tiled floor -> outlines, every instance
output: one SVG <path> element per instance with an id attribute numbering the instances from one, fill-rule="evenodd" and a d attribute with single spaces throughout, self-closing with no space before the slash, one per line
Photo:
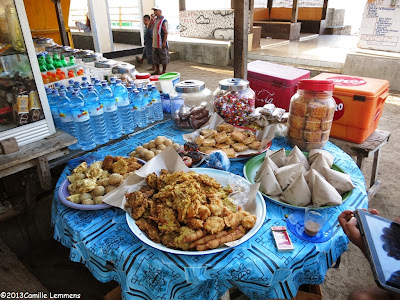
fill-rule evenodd
<path id="1" fill-rule="evenodd" d="M 342 69 L 344 65 L 347 53 L 352 51 L 357 47 L 358 36 L 344 35 L 306 35 L 302 34 L 300 41 L 291 41 L 276 39 L 261 38 L 261 48 L 248 53 L 248 59 L 257 59 L 290 64 L 303 65 L 318 67 L 322 67 L 338 69 Z"/>

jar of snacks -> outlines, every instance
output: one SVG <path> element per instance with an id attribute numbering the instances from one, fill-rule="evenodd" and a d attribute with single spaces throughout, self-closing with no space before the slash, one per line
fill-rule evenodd
<path id="1" fill-rule="evenodd" d="M 332 96 L 334 88 L 333 82 L 329 80 L 317 80 L 307 79 L 299 81 L 297 93 L 291 99 L 289 112 L 288 129 L 288 137 L 293 145 L 297 145 L 301 150 L 306 151 L 322 148 L 328 140 L 335 110 L 336 103 Z"/>
<path id="2" fill-rule="evenodd" d="M 247 116 L 251 114 L 255 109 L 255 93 L 249 86 L 249 81 L 237 78 L 231 78 L 229 79 L 225 79 L 219 82 L 219 87 L 214 92 L 214 111 L 218 113 L 227 123 L 240 126 L 246 122 Z"/>
<path id="3" fill-rule="evenodd" d="M 212 94 L 210 90 L 205 87 L 205 83 L 203 81 L 195 80 L 185 80 L 187 81 L 182 81 L 175 85 L 174 91 L 170 93 L 171 111 L 175 126 L 178 130 L 189 131 L 195 130 L 203 126 L 209 119 L 210 114 L 212 111 Z"/>
<path id="4" fill-rule="evenodd" d="M 146 87 L 150 82 L 150 77 L 151 77 L 150 73 L 137 73 L 135 82 L 136 88 L 141 87 Z"/>
<path id="5" fill-rule="evenodd" d="M 117 79 L 121 79 L 122 83 L 124 83 L 129 84 L 135 80 L 135 73 L 136 71 L 135 66 L 127 63 L 121 63 L 111 68 L 113 69 L 112 70 L 112 74 L 114 74 Z"/>

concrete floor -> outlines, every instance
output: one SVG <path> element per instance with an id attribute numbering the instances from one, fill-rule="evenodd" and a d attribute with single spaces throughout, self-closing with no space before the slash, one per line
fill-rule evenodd
<path id="1" fill-rule="evenodd" d="M 261 48 L 248 53 L 248 59 L 257 59 L 280 63 L 302 65 L 316 67 L 329 68 L 342 70 L 346 59 L 347 54 L 356 49 L 357 46 L 358 36 L 348 35 L 328 35 L 306 34 L 302 34 L 299 41 L 290 41 L 286 40 L 261 38 Z"/>

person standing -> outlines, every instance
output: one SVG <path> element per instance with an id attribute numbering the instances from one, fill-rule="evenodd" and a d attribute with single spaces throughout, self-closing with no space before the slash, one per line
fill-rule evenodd
<path id="1" fill-rule="evenodd" d="M 151 9 L 155 12 L 152 16 L 153 32 L 153 61 L 155 65 L 156 71 L 151 75 L 155 75 L 164 74 L 166 71 L 167 65 L 170 59 L 169 56 L 168 44 L 167 40 L 168 36 L 168 23 L 166 19 L 162 15 L 161 9 L 157 6 L 156 6 Z M 163 68 L 161 73 L 160 70 L 160 63 Z"/>
<path id="2" fill-rule="evenodd" d="M 156 71 L 155 65 L 153 63 L 153 33 L 151 21 L 149 15 L 145 15 L 143 18 L 144 26 L 145 24 L 144 44 L 144 48 L 142 58 L 138 56 L 135 57 L 137 61 L 141 64 L 143 63 L 144 59 L 147 59 L 148 64 L 153 66 L 152 67 L 152 68 L 147 70 L 150 71 Z"/>

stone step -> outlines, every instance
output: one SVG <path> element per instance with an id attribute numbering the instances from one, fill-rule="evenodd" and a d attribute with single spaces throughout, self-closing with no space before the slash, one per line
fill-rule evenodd
<path id="1" fill-rule="evenodd" d="M 339 26 L 330 26 L 325 28 L 325 30 L 324 34 L 329 35 L 350 35 L 351 33 L 351 25 L 341 25 Z"/>

